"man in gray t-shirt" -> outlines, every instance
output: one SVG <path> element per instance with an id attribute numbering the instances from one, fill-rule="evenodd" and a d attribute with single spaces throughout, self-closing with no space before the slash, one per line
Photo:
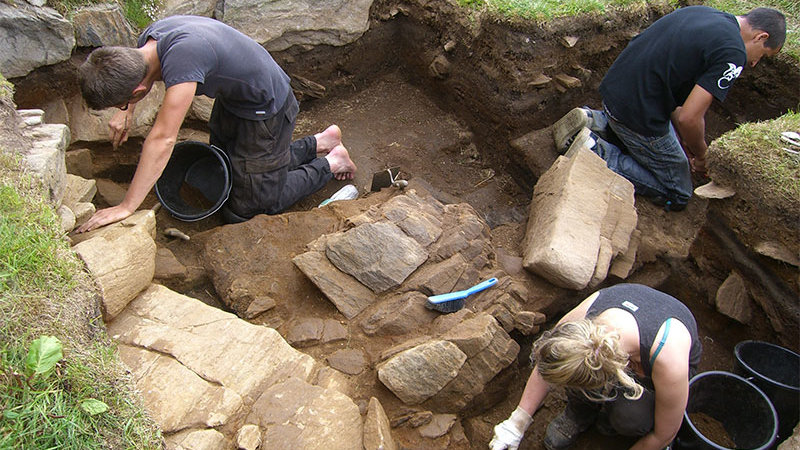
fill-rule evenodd
<path id="1" fill-rule="evenodd" d="M 341 180 L 352 179 L 356 168 L 341 140 L 341 130 L 334 124 L 320 133 L 290 142 L 299 107 L 289 85 L 289 78 L 263 47 L 242 33 L 214 19 L 191 16 L 173 16 L 153 23 L 139 37 L 138 48 L 104 47 L 93 51 L 79 70 L 81 89 L 88 106 L 94 109 L 117 107 L 121 109 L 109 122 L 113 147 L 126 142 L 136 103 L 149 93 L 155 80 L 165 82 L 166 93 L 155 122 L 144 142 L 136 172 L 124 199 L 120 205 L 100 210 L 77 231 L 83 232 L 126 218 L 137 209 L 161 174 L 169 159 L 181 125 L 195 95 L 205 95 L 215 99 L 210 121 L 211 143 L 224 150 L 230 158 L 233 177 L 231 195 L 223 210 L 226 220 L 233 222 L 242 221 L 261 213 L 276 214 L 324 186 L 332 177 Z"/>

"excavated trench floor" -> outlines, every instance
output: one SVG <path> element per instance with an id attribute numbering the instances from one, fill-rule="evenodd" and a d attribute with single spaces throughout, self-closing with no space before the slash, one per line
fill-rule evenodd
<path id="1" fill-rule="evenodd" d="M 521 255 L 530 196 L 514 178 L 483 156 L 492 149 L 479 150 L 469 127 L 454 114 L 442 109 L 415 86 L 394 72 L 382 76 L 364 89 L 349 96 L 331 99 L 301 109 L 294 137 L 312 134 L 335 122 L 342 128 L 344 142 L 359 169 L 353 182 L 363 194 L 368 191 L 374 174 L 390 167 L 400 167 L 400 178 L 422 180 L 442 202 L 469 202 L 491 227 L 494 246 L 512 255 Z M 484 414 L 465 420 L 465 428 L 474 448 L 481 448 L 491 437 L 491 428 L 506 417 L 516 405 L 530 370 L 527 363 L 532 339 L 521 337 L 522 348 L 517 362 L 519 375 L 513 378 L 508 398 Z M 702 312 L 704 319 L 699 321 L 705 352 L 700 370 L 731 370 L 733 362 L 732 347 L 748 337 L 705 325 L 724 318 L 706 307 Z M 162 236 L 163 229 L 174 227 L 192 235 L 223 225 L 218 214 L 201 222 L 187 223 L 173 219 L 162 207 L 157 216 L 159 245 L 169 247 L 186 265 L 197 265 L 199 256 L 172 239 Z M 563 395 L 556 390 L 539 412 L 521 448 L 538 450 L 547 423 L 563 409 Z M 361 397 L 377 396 L 382 400 L 390 418 L 407 411 L 402 405 L 387 398 L 392 395 L 373 377 L 357 379 Z M 622 437 L 607 437 L 590 430 L 581 437 L 575 448 L 580 450 L 624 448 L 632 442 Z M 280 323 L 303 316 L 318 317 L 339 316 L 328 302 L 300 301 L 290 308 L 289 317 L 283 317 Z M 348 182 L 332 180 L 325 188 L 294 206 L 291 211 L 310 210 Z M 417 436 L 414 430 L 406 427 L 393 430 L 400 441 L 409 448 L 441 447 L 442 443 L 426 442 Z M 184 293 L 214 305 L 220 306 L 212 286 L 208 281 L 185 287 Z M 122 164 L 113 178 L 122 178 L 132 172 L 133 166 Z M 306 352 L 324 361 L 326 349 L 303 348 Z M 96 159 L 101 161 L 110 156 L 105 150 L 95 150 Z M 152 193 L 143 205 L 153 205 L 158 201 Z M 135 151 L 139 143 L 130 143 L 126 151 Z M 359 347 L 357 343 L 349 342 L 348 347 Z"/>

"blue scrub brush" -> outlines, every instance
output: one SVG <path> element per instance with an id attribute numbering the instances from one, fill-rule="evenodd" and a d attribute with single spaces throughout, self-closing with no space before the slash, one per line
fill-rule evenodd
<path id="1" fill-rule="evenodd" d="M 445 313 L 449 313 L 457 311 L 463 308 L 465 303 L 464 299 L 468 296 L 486 289 L 497 283 L 497 278 L 491 278 L 467 289 L 433 296 L 429 296 L 425 305 L 428 308 Z"/>

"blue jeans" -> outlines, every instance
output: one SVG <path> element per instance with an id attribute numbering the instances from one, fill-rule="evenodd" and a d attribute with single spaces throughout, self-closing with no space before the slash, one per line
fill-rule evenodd
<path id="1" fill-rule="evenodd" d="M 653 199 L 657 204 L 663 204 L 668 200 L 677 210 L 685 207 L 693 191 L 689 161 L 679 141 L 672 125 L 667 135 L 656 137 L 649 137 L 636 133 L 614 119 L 604 107 L 603 111 L 591 110 L 592 122 L 589 127 L 599 138 L 593 150 L 605 160 L 609 169 L 631 181 L 637 193 Z M 625 147 L 627 153 L 623 152 L 619 147 L 609 142 L 608 129 L 614 132 Z"/>

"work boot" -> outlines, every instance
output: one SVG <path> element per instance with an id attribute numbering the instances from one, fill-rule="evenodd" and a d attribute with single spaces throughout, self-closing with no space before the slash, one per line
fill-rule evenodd
<path id="1" fill-rule="evenodd" d="M 587 127 L 591 124 L 591 113 L 588 109 L 580 108 L 574 108 L 553 125 L 553 133 L 556 149 L 559 153 L 563 153 L 569 145 L 570 139 L 578 133 L 582 128 Z"/>
<path id="2" fill-rule="evenodd" d="M 543 443 L 546 450 L 559 450 L 568 448 L 576 441 L 580 433 L 584 432 L 594 423 L 596 416 L 596 412 L 589 414 L 578 414 L 568 405 L 564 411 L 551 421 L 547 427 Z"/>

